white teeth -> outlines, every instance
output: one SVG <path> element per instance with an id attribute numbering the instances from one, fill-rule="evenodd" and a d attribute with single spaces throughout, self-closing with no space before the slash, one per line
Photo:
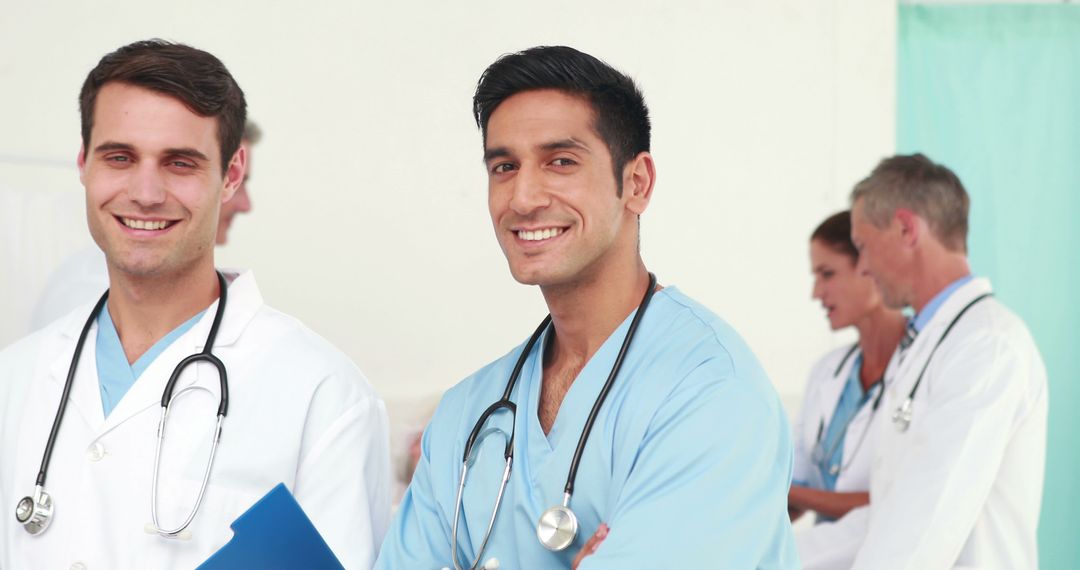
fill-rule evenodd
<path id="1" fill-rule="evenodd" d="M 547 229 L 531 231 L 521 230 L 517 231 L 517 234 L 520 239 L 527 241 L 538 241 L 552 238 L 559 235 L 563 232 L 563 228 L 545 228 Z"/>
<path id="2" fill-rule="evenodd" d="M 168 226 L 169 222 L 162 220 L 157 221 L 141 220 L 125 218 L 121 218 L 123 224 L 130 228 L 144 230 L 160 230 Z"/>

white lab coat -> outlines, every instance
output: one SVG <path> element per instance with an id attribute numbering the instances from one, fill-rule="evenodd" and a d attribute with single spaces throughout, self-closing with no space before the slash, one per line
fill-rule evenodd
<path id="1" fill-rule="evenodd" d="M 287 485 L 346 568 L 371 567 L 389 519 L 389 472 L 385 407 L 361 373 L 345 356 L 295 320 L 264 305 L 252 274 L 246 272 L 231 283 L 224 317 L 213 351 L 228 367 L 229 407 L 207 492 L 187 540 L 169 540 L 144 531 L 151 518 L 151 481 L 162 390 L 177 361 L 202 349 L 218 304 L 212 305 L 198 323 L 166 349 L 141 376 L 108 417 L 103 417 L 95 360 L 95 329 L 88 334 L 44 486 L 55 502 L 54 520 L 42 535 L 30 536 L 13 517 L 14 507 L 21 497 L 31 493 L 78 335 L 91 307 L 83 308 L 0 352 L 0 567 L 6 570 L 49 568 L 121 569 L 126 568 L 193 569 L 231 538 L 230 523 L 280 481 Z M 159 505 L 162 526 L 177 526 L 193 506 L 207 458 L 220 389 L 212 365 L 200 364 L 187 368 L 177 383 L 162 460 Z"/>
<path id="2" fill-rule="evenodd" d="M 914 399 L 912 423 L 906 432 L 899 432 L 891 420 L 893 412 L 907 397 L 936 343 L 955 316 L 974 298 L 991 290 L 988 280 L 975 278 L 950 295 L 902 358 L 895 354 L 886 372 L 886 391 L 881 407 L 887 417 L 875 423 L 875 455 L 871 471 L 871 505 L 853 511 L 836 523 L 815 526 L 819 556 L 804 560 L 805 568 L 912 569 L 968 568 L 1021 570 L 1038 568 L 1036 534 L 1041 503 L 1045 456 L 1047 412 L 1046 371 L 1038 351 L 1024 323 L 993 297 L 979 302 L 964 315 L 935 354 Z"/>
<path id="3" fill-rule="evenodd" d="M 819 430 L 822 425 L 821 438 L 830 424 L 841 394 L 851 374 L 854 363 L 860 353 L 857 349 L 845 362 L 844 358 L 850 351 L 852 346 L 846 345 L 828 353 L 813 366 L 807 383 L 803 403 L 795 429 L 795 443 L 793 481 L 820 482 L 818 466 L 813 463 L 812 455 L 819 436 Z M 869 429 L 870 420 L 874 416 L 872 399 L 860 409 L 847 427 L 844 443 L 842 470 L 838 473 L 835 491 L 840 492 L 866 492 L 869 488 L 869 477 L 873 445 L 873 434 Z"/>

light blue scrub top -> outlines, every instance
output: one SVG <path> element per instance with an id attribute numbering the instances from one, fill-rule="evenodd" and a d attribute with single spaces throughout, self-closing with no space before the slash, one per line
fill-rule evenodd
<path id="1" fill-rule="evenodd" d="M 787 511 L 787 497 L 792 467 L 792 445 L 788 423 L 775 392 L 754 354 L 728 324 L 671 286 L 654 296 L 584 450 L 570 504 L 581 526 L 574 544 L 560 553 L 546 551 L 536 537 L 536 523 L 544 510 L 561 502 L 571 459 L 588 413 L 609 373 L 633 315 L 629 316 L 587 363 L 567 393 L 549 436 L 542 431 L 537 414 L 542 375 L 542 338 L 529 357 L 511 399 L 518 407 L 513 427 L 509 411 L 496 413 L 477 442 L 464 493 L 462 518 L 458 532 L 458 556 L 462 564 L 472 564 L 488 524 L 505 465 L 503 451 L 509 433 L 516 428 L 513 469 L 494 528 L 481 562 L 497 557 L 502 568 L 528 569 L 565 568 L 603 521 L 611 530 L 597 552 L 583 560 L 580 570 L 643 568 L 798 568 L 799 564 Z M 480 414 L 500 397 L 524 343 L 451 389 L 444 397 L 422 438 L 420 463 L 382 547 L 376 569 L 452 569 L 450 538 L 465 442 Z"/>
<path id="2" fill-rule="evenodd" d="M 104 415 L 107 417 L 134 383 L 158 356 L 178 338 L 186 332 L 201 318 L 205 309 L 164 336 L 133 363 L 129 364 L 108 309 L 108 301 L 97 316 L 96 355 L 96 363 Z"/>

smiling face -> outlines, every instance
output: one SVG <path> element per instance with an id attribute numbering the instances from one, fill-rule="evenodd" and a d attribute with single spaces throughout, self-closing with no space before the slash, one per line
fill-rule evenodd
<path id="1" fill-rule="evenodd" d="M 80 178 L 86 190 L 88 224 L 93 238 L 105 253 L 110 269 L 136 276 L 160 276 L 178 273 L 213 261 L 213 248 L 221 202 L 232 197 L 244 175 L 245 151 L 235 153 L 223 177 L 216 119 L 195 114 L 177 99 L 125 83 L 108 83 L 100 90 L 95 104 L 93 126 L 86 152 L 79 155 Z"/>
<path id="2" fill-rule="evenodd" d="M 860 254 L 857 271 L 870 276 L 874 281 L 886 306 L 895 309 L 901 309 L 909 305 L 913 299 L 911 278 L 909 269 L 910 253 L 904 246 L 902 226 L 894 214 L 885 228 L 878 228 L 867 218 L 863 209 L 862 199 L 858 199 L 852 207 L 852 241 Z"/>
<path id="3" fill-rule="evenodd" d="M 555 90 L 524 91 L 509 97 L 496 108 L 487 126 L 485 156 L 489 185 L 489 209 L 498 240 L 515 279 L 521 283 L 545 286 L 559 286 L 597 279 L 613 263 L 637 255 L 637 217 L 647 204 L 648 192 L 636 194 L 630 187 L 636 180 L 632 174 L 625 175 L 623 196 L 619 197 L 610 152 L 593 127 L 593 111 L 585 99 Z"/>
<path id="4" fill-rule="evenodd" d="M 856 260 L 821 240 L 815 239 L 810 242 L 810 256 L 814 281 L 812 297 L 819 300 L 825 310 L 832 330 L 838 330 L 854 324 L 881 304 L 881 299 L 871 278 L 856 271 Z"/>

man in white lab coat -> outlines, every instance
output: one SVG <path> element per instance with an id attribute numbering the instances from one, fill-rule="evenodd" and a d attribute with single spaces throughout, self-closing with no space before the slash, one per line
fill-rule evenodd
<path id="1" fill-rule="evenodd" d="M 153 40 L 131 44 L 105 56 L 86 79 L 80 97 L 83 143 L 78 159 L 91 235 L 105 253 L 111 291 L 95 311 L 87 305 L 0 352 L 0 568 L 193 568 L 230 539 L 229 524 L 280 481 L 286 484 L 346 568 L 371 566 L 390 517 L 385 407 L 360 372 L 345 356 L 295 320 L 264 305 L 252 273 L 218 275 L 214 265 L 214 246 L 221 206 L 234 198 L 245 176 L 246 153 L 239 143 L 246 118 L 243 93 L 217 57 L 187 46 Z M 155 451 L 163 390 L 178 362 L 210 345 L 228 373 L 228 408 L 203 499 L 190 525 L 169 539 L 155 529 L 177 530 L 197 504 L 224 389 L 214 365 L 203 362 L 186 367 L 176 382 L 155 486 Z"/>
<path id="2" fill-rule="evenodd" d="M 993 296 L 989 281 L 972 276 L 966 259 L 969 199 L 959 179 L 948 169 L 919 154 L 885 159 L 852 193 L 853 240 L 860 252 L 859 266 L 876 280 L 887 305 L 913 308 L 916 314 L 909 324 L 909 342 L 902 342 L 886 371 L 883 410 L 875 425 L 877 445 L 871 471 L 870 506 L 853 511 L 836 523 L 816 526 L 798 537 L 806 568 L 913 569 L 981 568 L 1018 570 L 1038 568 L 1036 533 L 1042 495 L 1047 418 L 1046 371 L 1039 353 L 1025 324 Z"/>

